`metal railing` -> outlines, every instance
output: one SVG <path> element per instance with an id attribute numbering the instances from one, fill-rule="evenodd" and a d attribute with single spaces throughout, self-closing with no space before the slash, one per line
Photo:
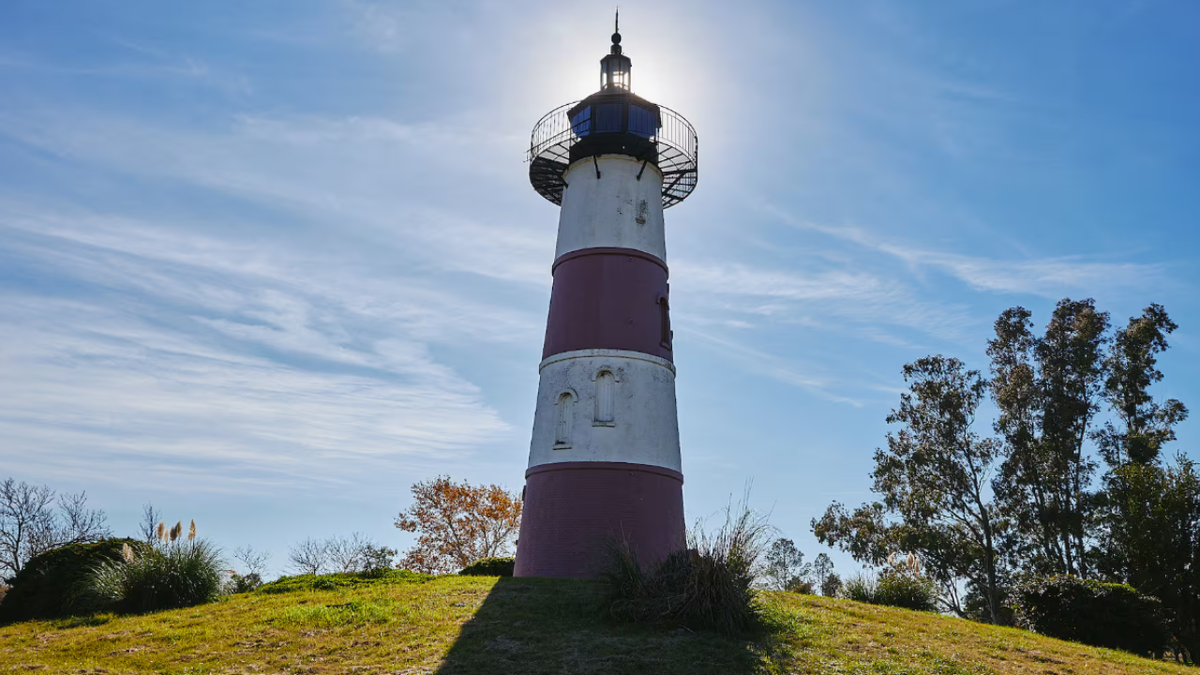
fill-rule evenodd
<path id="1" fill-rule="evenodd" d="M 542 196 L 556 204 L 561 204 L 564 184 L 562 177 L 570 162 L 570 149 L 585 137 L 576 133 L 581 121 L 577 119 L 573 125 L 567 114 L 579 101 L 557 107 L 541 118 L 533 128 L 528 156 L 531 183 Z M 648 138 L 657 150 L 657 165 L 663 175 L 663 205 L 666 209 L 685 199 L 695 188 L 698 177 L 698 137 L 692 125 L 678 113 L 664 106 L 659 106 L 661 124 L 656 133 Z"/>

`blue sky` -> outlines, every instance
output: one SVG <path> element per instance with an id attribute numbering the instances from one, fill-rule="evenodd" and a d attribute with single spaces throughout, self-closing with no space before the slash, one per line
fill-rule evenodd
<path id="1" fill-rule="evenodd" d="M 0 474 L 89 494 L 120 534 L 133 531 L 141 504 L 150 499 L 173 520 L 193 518 L 219 545 L 270 548 L 280 570 L 290 542 L 360 530 L 401 549 L 411 540 L 390 526 L 414 481 L 441 474 L 521 488 L 549 290 L 558 210 L 530 189 L 523 157 L 532 126 L 545 111 L 592 93 L 611 30 L 611 8 L 594 3 L 461 1 L 10 2 L 0 5 Z M 811 557 L 820 551 L 807 525 L 833 499 L 855 504 L 868 497 L 870 463 L 902 386 L 900 365 L 933 352 L 954 355 L 985 371 L 984 344 L 1001 309 L 1024 304 L 1040 325 L 1060 297 L 1093 297 L 1121 323 L 1151 301 L 1163 303 L 1179 325 L 1156 392 L 1200 407 L 1198 256 L 1200 121 L 1200 7 L 1188 2 L 747 2 L 626 2 L 621 25 L 636 92 L 685 114 L 701 136 L 700 182 L 686 203 L 666 211 L 688 517 L 710 517 L 753 479 L 753 501 Z M 1200 428 L 1192 421 L 1181 427 L 1179 448 L 1194 450 Z"/>

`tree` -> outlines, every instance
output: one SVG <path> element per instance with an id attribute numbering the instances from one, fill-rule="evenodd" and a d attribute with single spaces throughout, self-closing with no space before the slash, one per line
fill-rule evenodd
<path id="1" fill-rule="evenodd" d="M 163 519 L 161 511 L 155 508 L 151 502 L 143 503 L 142 518 L 139 524 L 139 534 L 144 542 L 149 544 L 153 544 L 158 540 L 157 525 Z"/>
<path id="2" fill-rule="evenodd" d="M 991 438 L 980 438 L 972 429 L 978 407 L 988 390 L 987 382 L 957 359 L 931 355 L 905 366 L 902 373 L 911 390 L 901 395 L 900 406 L 887 417 L 888 424 L 901 424 L 900 429 L 887 435 L 888 448 L 876 450 L 873 490 L 883 501 L 863 506 L 850 515 L 835 502 L 821 519 L 812 521 L 818 540 L 847 550 L 858 560 L 876 565 L 898 553 L 919 553 L 931 578 L 943 586 L 944 601 L 953 610 L 962 612 L 957 597 L 958 580 L 969 579 L 987 591 L 990 621 L 1000 621 L 999 544 L 1003 521 L 990 496 L 990 480 L 999 456 L 999 447 Z"/>
<path id="3" fill-rule="evenodd" d="M 377 545 L 372 543 L 367 543 L 363 548 L 361 554 L 362 567 L 361 571 L 372 573 L 392 569 L 394 566 L 394 559 L 398 555 L 398 551 L 389 547 Z"/>
<path id="4" fill-rule="evenodd" d="M 1176 639 L 1193 655 L 1200 656 L 1200 502 L 1200 476 L 1195 463 L 1180 453 L 1172 466 L 1163 466 L 1159 460 L 1150 463 L 1130 462 L 1115 469 L 1106 477 L 1104 530 L 1098 565 L 1100 573 L 1110 580 L 1130 584 L 1140 592 L 1158 597 L 1169 616 L 1169 624 Z"/>
<path id="5" fill-rule="evenodd" d="M 417 544 L 405 553 L 401 565 L 411 570 L 429 573 L 452 573 L 482 558 L 504 556 L 509 554 L 519 528 L 522 502 L 517 496 L 496 485 L 472 487 L 468 482 L 456 483 L 447 476 L 441 476 L 412 485 L 413 505 L 398 515 L 394 525 L 403 531 L 419 533 Z"/>
<path id="6" fill-rule="evenodd" d="M 766 587 L 771 590 L 786 591 L 793 590 L 806 583 L 812 571 L 812 564 L 804 564 L 804 554 L 796 548 L 793 541 L 789 539 L 780 538 L 771 544 L 764 556 L 764 564 L 762 574 Z"/>
<path id="7" fill-rule="evenodd" d="M 830 597 L 837 597 L 841 590 L 843 583 L 840 577 L 837 573 L 831 572 L 823 581 L 820 587 L 820 591 L 823 596 Z"/>
<path id="8" fill-rule="evenodd" d="M 358 532 L 353 532 L 350 537 L 335 536 L 325 540 L 325 547 L 330 564 L 335 572 L 362 572 L 370 568 L 373 562 L 368 560 L 372 556 L 377 556 L 379 548 L 366 536 Z"/>
<path id="9" fill-rule="evenodd" d="M 1106 361 L 1108 372 L 1104 394 L 1119 425 L 1109 423 L 1093 436 L 1108 467 L 1097 502 L 1101 545 L 1097 547 L 1098 573 L 1108 579 L 1132 585 L 1141 592 L 1158 597 L 1169 614 L 1173 634 L 1191 653 L 1200 655 L 1200 627 L 1196 626 L 1200 607 L 1200 482 L 1194 462 L 1180 454 L 1171 467 L 1161 461 L 1163 446 L 1175 439 L 1174 427 L 1188 416 L 1186 406 L 1175 398 L 1158 403 L 1148 389 L 1164 377 L 1157 367 L 1157 356 L 1168 348 L 1166 336 L 1178 328 L 1161 305 L 1152 304 L 1138 317 L 1131 317 L 1126 327 L 1117 333 Z"/>
<path id="10" fill-rule="evenodd" d="M 260 579 L 266 573 L 267 563 L 271 557 L 271 553 L 257 550 L 250 546 L 236 548 L 234 552 L 234 558 L 242 563 L 242 576 L 257 575 Z"/>
<path id="11" fill-rule="evenodd" d="M 1096 465 L 1084 452 L 1090 425 L 1098 411 L 1105 378 L 1104 346 L 1108 340 L 1109 314 L 1096 311 L 1093 300 L 1072 301 L 1066 298 L 1057 304 L 1043 337 L 1034 337 L 1028 309 L 1017 307 L 1004 311 L 995 324 L 996 338 L 989 342 L 988 353 L 992 360 L 992 393 L 1000 412 L 994 428 L 1004 441 L 1004 461 L 993 487 L 1006 517 L 1014 523 L 1015 544 L 1011 553 L 1025 562 L 1030 571 L 1043 574 L 1088 575 L 1088 525 L 1094 498 L 1088 491 Z"/>
<path id="12" fill-rule="evenodd" d="M 92 543 L 112 535 L 105 524 L 106 518 L 103 510 L 88 509 L 86 492 L 58 495 L 47 486 L 35 486 L 9 478 L 0 483 L 0 570 L 14 577 L 29 559 L 38 554 L 72 543 Z"/>
<path id="13" fill-rule="evenodd" d="M 834 570 L 834 564 L 830 557 L 825 553 L 819 553 L 812 566 L 813 574 L 816 587 L 824 594 L 824 589 L 827 580 Z"/>
<path id="14" fill-rule="evenodd" d="M 293 569 L 302 574 L 315 575 L 320 574 L 326 570 L 329 562 L 328 548 L 325 542 L 309 537 L 295 545 L 289 551 L 289 561 Z"/>
<path id="15" fill-rule="evenodd" d="M 1174 426 L 1186 419 L 1188 411 L 1182 402 L 1171 398 L 1160 404 L 1154 400 L 1148 390 L 1151 384 L 1161 381 L 1164 376 L 1156 367 L 1157 355 L 1169 348 L 1165 337 L 1177 328 L 1161 305 L 1153 304 L 1144 309 L 1141 317 L 1131 317 L 1127 327 L 1116 334 L 1111 351 L 1105 360 L 1108 376 L 1105 382 L 1104 395 L 1123 428 L 1117 428 L 1110 423 L 1093 435 L 1108 465 L 1115 467 L 1131 462 L 1145 465 L 1154 463 L 1159 457 L 1162 447 L 1175 439 Z"/>

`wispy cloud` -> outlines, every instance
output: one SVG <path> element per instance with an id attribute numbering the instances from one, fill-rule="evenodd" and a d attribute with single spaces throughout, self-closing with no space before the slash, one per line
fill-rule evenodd
<path id="1" fill-rule="evenodd" d="M 371 465 L 465 461 L 473 448 L 507 438 L 514 430 L 486 403 L 479 388 L 430 354 L 427 341 L 487 340 L 500 344 L 537 339 L 537 319 L 482 305 L 465 314 L 437 310 L 462 300 L 428 288 L 410 294 L 402 277 L 372 284 L 346 275 L 344 267 L 311 268 L 281 252 L 269 260 L 241 247 L 197 236 L 173 246 L 142 222 L 88 216 L 82 213 L 34 215 L 28 210 L 0 209 L 1 256 L 11 262 L 0 308 L 0 342 L 6 385 L 0 388 L 0 436 L 41 451 L 9 459 L 13 469 L 55 466 L 57 471 L 85 474 L 104 462 L 125 466 L 121 481 L 154 481 L 162 474 L 193 465 L 198 477 L 189 484 L 202 489 L 249 490 L 269 485 L 343 484 L 363 470 L 358 459 L 372 457 Z M 55 287 L 75 285 L 78 290 L 65 294 L 20 281 L 35 268 L 55 269 Z M 481 318 L 492 330 L 479 329 Z"/>
<path id="2" fill-rule="evenodd" d="M 773 206 L 764 206 L 763 210 L 775 218 L 796 228 L 816 232 L 891 256 L 915 268 L 932 268 L 949 274 L 977 290 L 1038 295 L 1047 298 L 1059 298 L 1066 294 L 1078 292 L 1096 293 L 1104 289 L 1145 287 L 1165 283 L 1166 265 L 1161 263 L 1108 262 L 1086 259 L 1080 256 L 1013 259 L 1005 259 L 932 251 L 887 241 L 878 235 L 859 227 L 825 225 L 798 218 Z"/>
<path id="3" fill-rule="evenodd" d="M 463 172 L 457 160 L 469 150 L 480 159 L 472 164 L 487 172 L 489 153 L 503 153 L 507 141 L 471 130 L 481 126 L 473 123 L 410 124 L 368 117 L 286 119 L 238 116 L 222 129 L 203 131 L 172 129 L 146 122 L 98 114 L 73 116 L 48 111 L 43 115 L 2 115 L 4 134 L 57 156 L 152 180 L 170 179 L 281 210 L 304 223 L 339 223 L 346 237 L 370 240 L 371 246 L 389 248 L 398 256 L 433 269 L 481 275 L 545 288 L 553 252 L 553 232 L 514 214 L 500 214 L 470 200 L 471 190 L 460 174 L 453 184 L 436 178 Z"/>
<path id="4" fill-rule="evenodd" d="M 710 332 L 694 329 L 689 332 L 690 336 L 717 348 L 721 356 L 737 363 L 743 370 L 807 390 L 827 400 L 859 407 L 863 405 L 861 400 L 836 393 L 837 389 L 846 390 L 845 382 L 834 383 L 839 379 L 844 379 L 845 373 L 838 377 L 832 377 L 814 362 L 782 357 L 751 347 L 743 342 L 722 338 Z"/>

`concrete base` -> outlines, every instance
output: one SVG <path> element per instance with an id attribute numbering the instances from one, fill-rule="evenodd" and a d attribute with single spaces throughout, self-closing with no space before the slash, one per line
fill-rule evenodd
<path id="1" fill-rule="evenodd" d="M 606 568 L 611 542 L 626 541 L 644 564 L 652 564 L 685 547 L 685 529 L 682 498 L 682 475 L 672 470 L 654 466 L 614 462 L 565 462 L 532 467 L 527 471 L 524 506 L 516 558 L 515 576 L 595 578 Z"/>

